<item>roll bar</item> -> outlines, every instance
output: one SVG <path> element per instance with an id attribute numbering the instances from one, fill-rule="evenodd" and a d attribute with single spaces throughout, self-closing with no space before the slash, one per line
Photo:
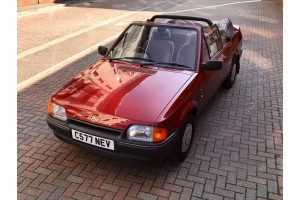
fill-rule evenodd
<path id="1" fill-rule="evenodd" d="M 154 15 L 151 19 L 147 19 L 147 21 L 151 22 L 155 22 L 153 21 L 158 18 L 169 19 L 174 19 L 185 20 L 202 21 L 206 22 L 210 27 L 213 23 L 210 19 L 197 17 L 186 16 L 172 15 Z"/>

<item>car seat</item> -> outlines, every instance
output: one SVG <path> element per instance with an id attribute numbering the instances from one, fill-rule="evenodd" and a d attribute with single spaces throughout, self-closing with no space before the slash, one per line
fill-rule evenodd
<path id="1" fill-rule="evenodd" d="M 171 62 L 172 56 L 173 58 L 174 47 L 174 43 L 170 41 L 171 34 L 169 30 L 163 27 L 155 27 L 157 28 L 153 28 L 153 32 L 146 51 L 149 56 L 150 54 L 151 59 L 157 62 Z"/>
<path id="2" fill-rule="evenodd" d="M 196 57 L 196 50 L 197 38 L 197 34 L 191 34 L 187 37 L 189 37 L 189 43 L 184 44 L 180 49 L 178 54 L 177 56 L 176 63 L 188 66 L 192 68 L 194 68 L 195 64 Z"/>

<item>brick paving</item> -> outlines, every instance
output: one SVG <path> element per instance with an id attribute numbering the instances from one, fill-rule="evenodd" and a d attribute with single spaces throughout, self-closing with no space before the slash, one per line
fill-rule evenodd
<path id="1" fill-rule="evenodd" d="M 230 17 L 234 23 L 241 26 L 244 38 L 243 45 L 244 52 L 241 61 L 241 70 L 232 89 L 228 90 L 220 88 L 212 100 L 205 108 L 197 119 L 195 136 L 189 156 L 183 163 L 177 163 L 167 160 L 163 164 L 147 165 L 130 163 L 91 154 L 74 146 L 59 141 L 53 134 L 46 124 L 46 110 L 50 95 L 62 86 L 83 69 L 96 61 L 100 57 L 95 52 L 69 65 L 60 71 L 22 91 L 18 95 L 18 180 L 18 199 L 214 199 L 282 199 L 283 189 L 282 101 L 282 38 L 282 4 L 276 0 L 266 0 L 253 3 L 232 5 L 225 8 L 203 10 L 203 12 L 210 13 L 214 21 L 226 17 Z"/>

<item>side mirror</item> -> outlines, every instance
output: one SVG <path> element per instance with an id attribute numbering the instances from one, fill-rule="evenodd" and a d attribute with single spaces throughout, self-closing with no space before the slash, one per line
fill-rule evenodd
<path id="1" fill-rule="evenodd" d="M 206 62 L 202 62 L 201 67 L 201 71 L 213 71 L 220 70 L 222 67 L 222 61 L 218 60 L 209 60 Z"/>
<path id="2" fill-rule="evenodd" d="M 107 52 L 109 50 L 107 48 L 103 46 L 99 46 L 98 48 L 98 52 L 99 54 L 104 56 Z"/>

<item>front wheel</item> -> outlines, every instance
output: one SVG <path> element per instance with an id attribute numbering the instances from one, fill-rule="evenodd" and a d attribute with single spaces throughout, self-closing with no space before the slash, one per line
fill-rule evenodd
<path id="1" fill-rule="evenodd" d="M 237 63 L 235 62 L 232 67 L 230 71 L 223 84 L 224 87 L 227 88 L 231 88 L 233 85 L 235 81 L 237 72 Z"/>
<path id="2" fill-rule="evenodd" d="M 194 134 L 194 129 L 195 125 L 194 120 L 194 116 L 191 114 L 189 114 L 184 120 L 179 130 L 179 137 L 178 142 L 175 148 L 175 158 L 180 161 L 183 161 L 187 156 L 190 150 Z"/>

